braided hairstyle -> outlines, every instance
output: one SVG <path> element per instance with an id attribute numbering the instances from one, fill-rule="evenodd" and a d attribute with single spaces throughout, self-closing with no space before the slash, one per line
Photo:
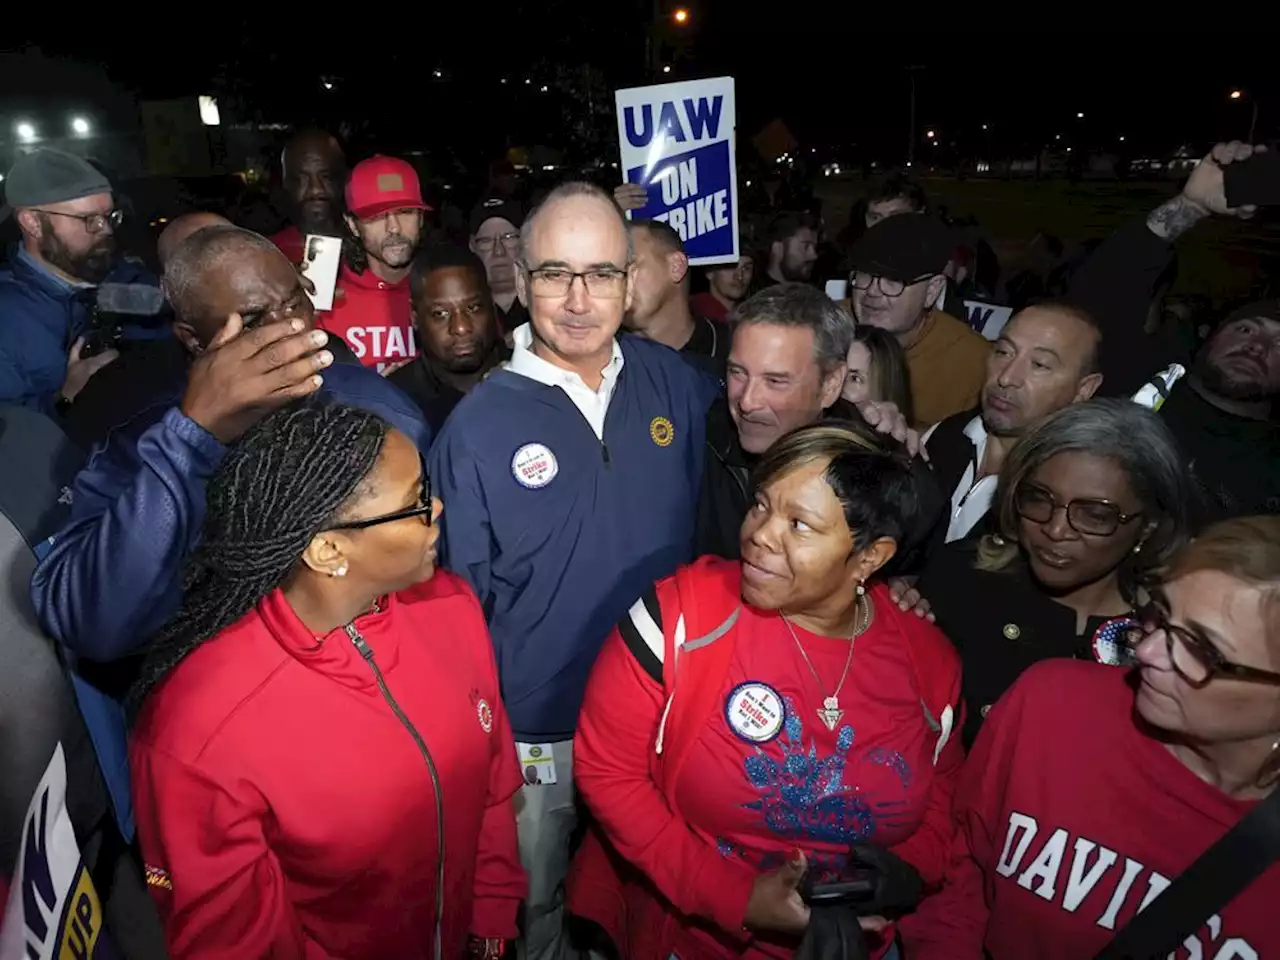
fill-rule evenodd
<path id="1" fill-rule="evenodd" d="M 139 676 L 125 704 L 132 720 L 149 691 L 194 649 L 248 613 L 257 602 L 281 584 L 314 536 L 337 518 L 372 471 L 390 427 L 380 418 L 366 411 L 314 397 L 291 404 L 269 415 L 237 442 L 206 485 L 207 507 L 201 540 L 185 565 L 181 606 L 149 644 Z"/>

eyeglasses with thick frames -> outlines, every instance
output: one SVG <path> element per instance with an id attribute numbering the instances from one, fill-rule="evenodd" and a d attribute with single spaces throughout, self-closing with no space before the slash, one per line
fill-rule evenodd
<path id="1" fill-rule="evenodd" d="M 424 462 L 422 466 L 421 483 L 418 506 L 397 511 L 383 515 L 335 524 L 328 528 L 332 530 L 361 530 L 376 526 L 416 517 L 424 517 L 426 525 L 431 526 L 433 509 L 431 481 Z"/>
<path id="2" fill-rule="evenodd" d="M 1131 640 L 1134 646 L 1144 638 L 1158 631 L 1164 632 L 1170 662 L 1179 676 L 1193 688 L 1201 689 L 1216 677 L 1225 677 L 1241 681 L 1280 686 L 1280 673 L 1235 663 L 1229 660 L 1211 642 L 1194 631 L 1171 623 L 1166 603 L 1161 598 L 1154 598 L 1139 611 L 1140 627 L 1133 632 L 1140 634 Z"/>
<path id="3" fill-rule="evenodd" d="M 1121 525 L 1125 525 L 1142 516 L 1141 511 L 1126 515 L 1111 501 L 1094 499 L 1077 499 L 1066 502 L 1059 501 L 1050 491 L 1036 484 L 1024 482 L 1015 492 L 1014 507 L 1019 516 L 1034 523 L 1049 523 L 1059 509 L 1065 509 L 1068 525 L 1080 535 L 1106 537 L 1115 534 Z"/>
<path id="4" fill-rule="evenodd" d="M 626 289 L 627 273 L 625 269 L 603 267 L 587 271 L 578 272 L 556 267 L 530 269 L 522 265 L 530 283 L 530 291 L 534 297 L 550 298 L 567 296 L 576 280 L 581 279 L 588 295 L 600 299 L 617 299 L 623 296 Z"/>
<path id="5" fill-rule="evenodd" d="M 884 297 L 892 299 L 899 297 L 903 294 L 906 288 L 932 278 L 932 274 L 921 276 L 907 282 L 892 279 L 860 271 L 854 271 L 850 276 L 849 281 L 851 288 L 864 291 L 870 289 L 874 285 L 878 285 L 880 292 Z"/>
<path id="6" fill-rule="evenodd" d="M 75 214 L 32 208 L 33 212 L 51 216 L 80 220 L 88 234 L 99 234 L 109 227 L 113 230 L 119 228 L 123 221 L 124 215 L 122 210 L 114 209 L 104 214 Z"/>

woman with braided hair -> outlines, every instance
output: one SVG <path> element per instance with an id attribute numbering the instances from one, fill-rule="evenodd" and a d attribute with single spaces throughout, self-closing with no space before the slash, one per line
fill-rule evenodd
<path id="1" fill-rule="evenodd" d="M 374 415 L 351 407 L 311 399 L 273 413 L 238 441 L 209 483 L 204 535 L 186 570 L 182 606 L 151 643 L 129 706 L 134 722 L 130 754 L 139 839 L 174 958 L 443 958 L 499 956 L 516 933 L 516 911 L 524 892 L 511 798 L 522 782 L 481 609 L 462 579 L 434 568 L 440 505 L 415 444 Z"/>

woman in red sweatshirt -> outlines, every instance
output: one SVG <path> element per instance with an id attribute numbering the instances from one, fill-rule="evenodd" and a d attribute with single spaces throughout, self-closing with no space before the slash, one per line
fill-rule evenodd
<path id="1" fill-rule="evenodd" d="M 992 709 L 963 771 L 955 802 L 959 830 L 944 889 L 901 925 L 911 960 L 1091 960 L 1141 911 L 1160 911 L 1160 896 L 1181 873 L 1265 798 L 1273 805 L 1280 776 L 1280 517 L 1229 520 L 1210 528 L 1181 550 L 1143 617 L 1133 672 L 1070 659 L 1045 661 L 1026 671 Z M 1114 956 L 1226 960 L 1280 956 L 1280 862 L 1236 892 L 1215 879 L 1204 893 L 1226 904 L 1197 911 L 1182 902 L 1171 924 L 1159 922 L 1161 942 L 1123 941 Z"/>
<path id="2" fill-rule="evenodd" d="M 897 608 L 875 576 L 893 554 L 917 507 L 908 465 L 865 447 L 865 442 L 840 425 L 821 424 L 796 431 L 775 443 L 757 468 L 757 499 L 741 530 L 742 563 L 705 558 L 659 584 L 636 604 L 606 644 L 591 676 L 575 740 L 575 781 L 599 825 L 575 860 L 568 907 L 604 927 L 624 957 L 632 960 L 791 957 L 810 917 L 796 886 L 806 868 L 822 881 L 843 876 L 853 844 L 887 848 L 916 868 L 928 884 L 940 879 L 951 834 L 951 784 L 963 757 L 957 737 L 960 677 L 957 655 L 935 627 Z M 872 936 L 875 956 L 892 950 L 892 930 Z"/>
<path id="3" fill-rule="evenodd" d="M 151 644 L 133 700 L 137 715 L 130 748 L 140 847 L 174 958 L 279 959 L 497 957 L 516 932 L 516 912 L 524 892 L 511 799 L 522 781 L 501 701 L 491 646 L 477 600 L 457 577 L 433 569 L 440 509 L 413 443 L 371 414 L 335 404 L 308 402 L 275 412 L 237 443 L 210 481 L 203 538 L 189 565 L 181 608 Z"/>

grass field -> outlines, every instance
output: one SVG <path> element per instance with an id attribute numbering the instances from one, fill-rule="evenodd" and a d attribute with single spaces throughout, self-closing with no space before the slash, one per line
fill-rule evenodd
<path id="1" fill-rule="evenodd" d="M 1106 235 L 1123 222 L 1143 215 L 1176 193 L 1174 184 L 1050 180 L 946 179 L 925 179 L 923 183 L 933 202 L 945 205 L 954 216 L 974 216 L 999 255 L 1005 275 L 1018 268 L 1030 241 L 1043 230 L 1073 244 Z M 1246 294 L 1262 274 L 1280 275 L 1280 231 L 1277 227 L 1231 221 L 1211 221 L 1201 225 L 1179 243 L 1179 292 L 1208 294 L 1216 298 L 1234 298 Z M 864 192 L 866 184 L 858 179 L 824 179 L 817 188 L 828 224 L 844 225 L 851 207 Z"/>

